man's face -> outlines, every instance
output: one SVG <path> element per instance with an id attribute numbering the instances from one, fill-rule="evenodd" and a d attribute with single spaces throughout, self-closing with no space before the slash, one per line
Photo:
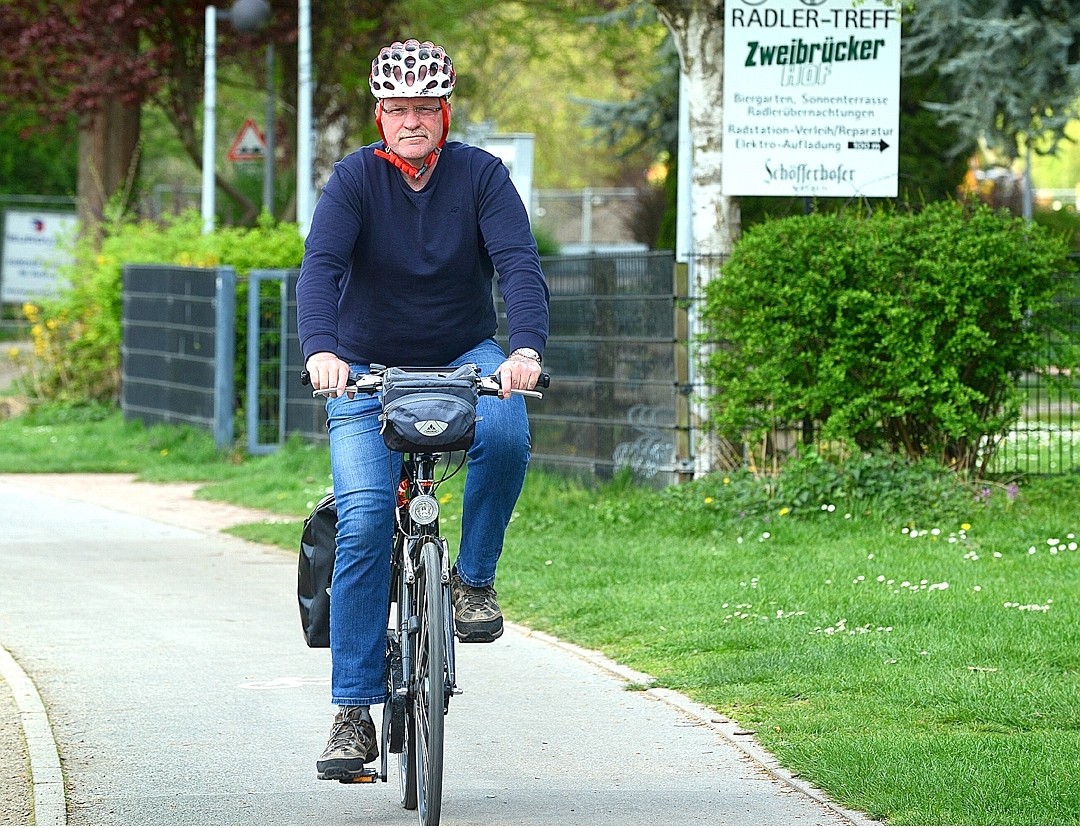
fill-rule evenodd
<path id="1" fill-rule="evenodd" d="M 439 99 L 435 97 L 415 97 L 411 98 L 390 98 L 382 101 L 382 126 L 387 145 L 394 153 L 417 166 L 437 147 L 443 136 L 443 121 Z"/>

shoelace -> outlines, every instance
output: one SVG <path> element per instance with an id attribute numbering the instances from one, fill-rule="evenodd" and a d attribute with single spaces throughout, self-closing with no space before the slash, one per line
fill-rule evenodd
<path id="1" fill-rule="evenodd" d="M 496 593 L 493 587 L 470 587 L 462 584 L 463 589 L 462 594 L 462 602 L 465 610 L 480 610 L 491 609 L 487 601 L 496 597 Z"/>
<path id="2" fill-rule="evenodd" d="M 366 749 L 370 744 L 370 738 L 361 731 L 361 723 L 367 720 L 360 718 L 352 718 L 346 713 L 337 720 L 333 729 L 330 740 L 330 747 L 335 748 L 347 746 L 351 744 L 359 744 Z"/>

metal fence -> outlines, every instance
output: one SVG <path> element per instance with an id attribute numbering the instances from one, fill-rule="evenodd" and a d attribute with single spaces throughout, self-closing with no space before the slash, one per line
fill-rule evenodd
<path id="1" fill-rule="evenodd" d="M 539 466 L 591 478 L 607 478 L 620 468 L 630 469 L 639 481 L 665 484 L 685 479 L 693 473 L 691 335 L 694 302 L 687 267 L 675 263 L 670 252 L 544 258 L 542 263 L 551 291 L 551 333 L 544 362 L 554 379 L 542 402 L 530 402 L 535 464 Z M 208 272 L 189 268 L 145 266 L 125 268 L 123 404 L 126 416 L 139 416 L 151 422 L 191 422 L 213 428 L 220 442 L 231 440 L 231 379 L 233 335 L 223 327 L 237 323 L 229 305 L 228 268 Z M 296 331 L 295 290 L 298 271 L 254 271 L 236 287 L 248 311 L 239 318 L 241 342 L 246 341 L 245 411 L 248 450 L 255 455 L 274 451 L 291 435 L 310 440 L 326 440 L 324 405 L 298 382 L 303 360 Z M 992 470 L 996 472 L 1059 473 L 1080 467 L 1080 408 L 1075 401 L 1080 381 L 1054 368 L 1053 341 L 1048 338 L 1046 368 L 1023 379 L 1027 399 L 1022 420 L 1001 444 Z M 1073 336 L 1080 336 L 1080 304 L 1073 300 L 1061 304 Z M 506 329 L 503 307 L 497 300 L 501 331 Z M 791 434 L 791 445 L 803 438 L 802 432 Z"/>
<path id="2" fill-rule="evenodd" d="M 299 270 L 253 270 L 249 277 L 248 293 L 247 372 L 247 424 L 249 453 L 262 454 L 274 451 L 292 434 L 310 440 L 327 439 L 324 401 L 313 399 L 309 388 L 301 385 L 299 377 L 304 365 L 296 325 L 296 284 Z"/>
<path id="3" fill-rule="evenodd" d="M 546 257 L 542 263 L 551 294 L 551 328 L 544 364 L 554 379 L 542 402 L 530 407 L 535 460 L 540 466 L 605 478 L 621 467 L 631 468 L 638 478 L 668 483 L 687 465 L 677 454 L 680 431 L 686 433 L 687 423 L 679 420 L 681 389 L 675 344 L 676 305 L 673 284 L 674 261 L 671 253 Z"/>
<path id="4" fill-rule="evenodd" d="M 1060 365 L 1057 355 L 1059 336 L 1069 337 L 1074 343 L 1080 340 L 1080 255 L 1070 257 L 1077 270 L 1062 274 L 1056 321 L 1062 333 L 1048 333 L 1045 342 L 1041 369 L 1021 376 L 1019 386 L 1023 400 L 1020 419 L 997 445 L 990 470 L 997 473 L 1060 474 L 1080 468 L 1080 378 L 1068 367 Z"/>
<path id="5" fill-rule="evenodd" d="M 157 265 L 128 265 L 123 269 L 121 371 L 121 407 L 125 420 L 137 419 L 144 422 L 193 425 L 211 431 L 218 446 L 225 447 L 233 443 L 235 310 L 236 276 L 232 268 L 207 269 Z"/>
<path id="6" fill-rule="evenodd" d="M 529 405 L 536 465 L 600 478 L 611 476 L 617 467 L 630 467 L 640 478 L 670 483 L 684 463 L 675 458 L 678 432 L 687 428 L 677 422 L 679 387 L 677 382 L 672 255 L 663 253 L 605 256 L 551 257 L 542 261 L 551 292 L 551 333 L 544 364 L 554 379 L 542 402 Z M 325 440 L 325 410 L 297 380 L 304 364 L 296 332 L 295 305 L 296 270 L 251 272 L 248 287 L 248 337 L 247 428 L 250 453 L 272 452 L 289 435 Z M 502 332 L 506 330 L 504 307 L 496 300 Z"/>

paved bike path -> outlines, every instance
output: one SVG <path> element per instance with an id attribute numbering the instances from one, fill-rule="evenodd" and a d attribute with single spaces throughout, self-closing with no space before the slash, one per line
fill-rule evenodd
<path id="1" fill-rule="evenodd" d="M 415 814 L 399 808 L 394 764 L 390 784 L 348 786 L 316 780 L 313 765 L 329 730 L 328 652 L 305 648 L 296 615 L 294 559 L 286 552 L 230 538 L 219 527 L 258 517 L 239 508 L 191 500 L 191 486 L 138 484 L 123 476 L 0 475 L 0 520 L 7 529 L 0 541 L 0 643 L 33 681 L 46 708 L 63 763 L 70 824 L 183 825 L 415 824 Z M 453 700 L 448 720 L 443 824 L 550 825 L 868 825 L 865 817 L 837 806 L 789 775 L 730 723 L 674 693 L 627 691 L 634 674 L 588 653 L 514 626 L 495 644 L 458 647 L 461 696 Z"/>

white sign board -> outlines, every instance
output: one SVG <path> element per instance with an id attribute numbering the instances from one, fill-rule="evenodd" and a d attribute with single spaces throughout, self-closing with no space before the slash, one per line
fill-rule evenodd
<path id="1" fill-rule="evenodd" d="M 534 136 L 530 134 L 505 133 L 489 135 L 476 143 L 480 147 L 503 161 L 527 211 L 531 215 L 534 151 Z"/>
<path id="2" fill-rule="evenodd" d="M 0 271 L 0 302 L 18 303 L 56 296 L 62 284 L 59 268 L 74 262 L 69 246 L 75 237 L 77 214 L 40 211 L 9 210 L 5 212 L 2 267 Z"/>
<path id="3" fill-rule="evenodd" d="M 889 0 L 728 0 L 725 4 L 723 190 L 728 195 L 852 197 L 892 197 L 897 196 L 901 28 L 899 5 Z"/>

